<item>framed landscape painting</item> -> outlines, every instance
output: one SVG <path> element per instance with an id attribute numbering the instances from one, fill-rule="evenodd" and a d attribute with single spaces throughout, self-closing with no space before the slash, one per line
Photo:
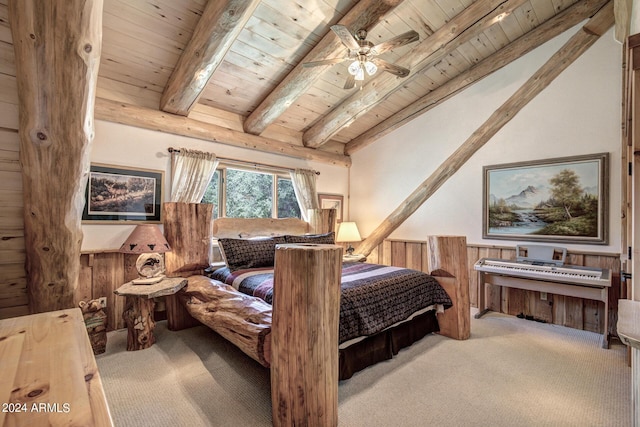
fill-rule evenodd
<path id="1" fill-rule="evenodd" d="M 606 244 L 608 236 L 608 153 L 596 154 L 483 167 L 483 238 L 528 241 L 538 241 L 595 244 Z"/>
<path id="2" fill-rule="evenodd" d="M 99 164 L 91 164 L 90 171 L 86 190 L 85 205 L 82 218 L 83 222 L 113 222 L 134 221 L 154 223 L 159 223 L 161 219 L 161 210 L 163 178 L 163 171 L 126 168 L 115 166 Z"/>

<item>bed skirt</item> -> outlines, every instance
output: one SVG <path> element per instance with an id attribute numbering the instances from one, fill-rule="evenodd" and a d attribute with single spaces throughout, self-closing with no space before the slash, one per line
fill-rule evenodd
<path id="1" fill-rule="evenodd" d="M 339 350 L 339 380 L 345 380 L 352 377 L 354 373 L 382 361 L 391 359 L 403 348 L 408 347 L 428 334 L 439 331 L 437 319 L 435 310 L 431 310 L 408 321 L 387 329 L 353 344 L 346 348 Z"/>
<path id="2" fill-rule="evenodd" d="M 241 350 L 265 367 L 270 367 L 271 355 L 271 323 L 272 307 L 258 298 L 243 294 L 229 286 L 204 276 L 191 276 L 187 286 L 178 293 L 179 298 L 191 316 L 212 329 L 234 344 Z M 440 331 L 435 310 L 431 310 L 414 317 L 410 320 L 391 327 L 339 350 L 339 381 L 352 377 L 354 373 L 382 361 L 390 359 L 402 349 L 409 346 L 430 333 Z"/>

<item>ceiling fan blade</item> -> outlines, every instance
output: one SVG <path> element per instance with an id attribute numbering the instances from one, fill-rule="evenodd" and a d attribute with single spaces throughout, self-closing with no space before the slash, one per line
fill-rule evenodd
<path id="1" fill-rule="evenodd" d="M 342 25 L 337 24 L 330 27 L 331 29 L 347 48 L 357 51 L 360 50 L 360 45 L 351 33 L 348 28 Z"/>
<path id="2" fill-rule="evenodd" d="M 375 58 L 371 60 L 381 69 L 388 72 L 400 77 L 405 77 L 410 74 L 410 70 L 406 68 L 393 64 L 379 58 Z"/>
<path id="3" fill-rule="evenodd" d="M 419 40 L 419 34 L 415 31 L 412 30 L 397 36 L 387 41 L 374 46 L 370 50 L 374 55 L 378 55 L 396 47 L 397 47 Z"/>
<path id="4" fill-rule="evenodd" d="M 303 67 L 311 67 L 325 65 L 330 65 L 338 63 L 344 61 L 349 58 L 330 58 L 332 59 L 328 59 L 317 61 L 307 62 L 302 64 Z"/>
<path id="5" fill-rule="evenodd" d="M 345 83 L 344 88 L 345 89 L 350 89 L 354 87 L 355 85 L 355 76 L 350 74 L 349 74 Z"/>

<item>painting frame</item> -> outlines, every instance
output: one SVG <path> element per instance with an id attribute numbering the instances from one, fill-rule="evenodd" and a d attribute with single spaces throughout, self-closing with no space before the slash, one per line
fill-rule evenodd
<path id="1" fill-rule="evenodd" d="M 609 220 L 608 215 L 609 153 L 592 154 L 486 166 L 483 167 L 483 239 L 490 239 L 601 245 L 608 244 Z"/>
<path id="2" fill-rule="evenodd" d="M 339 223 L 343 221 L 343 216 L 344 196 L 340 194 L 319 193 L 318 198 L 319 208 L 324 209 L 336 209 L 336 222 Z"/>
<path id="3" fill-rule="evenodd" d="M 112 223 L 161 223 L 161 208 L 163 199 L 164 171 L 96 163 L 91 163 L 85 191 L 85 203 L 82 215 L 82 222 L 103 224 Z"/>

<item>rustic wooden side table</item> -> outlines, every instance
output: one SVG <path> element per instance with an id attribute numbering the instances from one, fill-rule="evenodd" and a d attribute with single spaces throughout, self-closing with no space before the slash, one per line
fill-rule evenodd
<path id="1" fill-rule="evenodd" d="M 151 347 L 155 341 L 153 330 L 155 326 L 154 314 L 155 303 L 154 298 L 165 296 L 172 296 L 187 284 L 187 279 L 179 277 L 175 278 L 167 278 L 155 284 L 149 285 L 137 285 L 130 282 L 126 283 L 114 291 L 115 295 L 126 296 L 125 309 L 123 313 L 123 318 L 127 326 L 128 331 L 127 342 L 127 350 L 131 351 L 145 349 Z M 173 314 L 168 308 L 167 313 L 167 322 L 173 322 L 170 318 Z M 167 308 L 171 305 L 167 303 Z"/>

